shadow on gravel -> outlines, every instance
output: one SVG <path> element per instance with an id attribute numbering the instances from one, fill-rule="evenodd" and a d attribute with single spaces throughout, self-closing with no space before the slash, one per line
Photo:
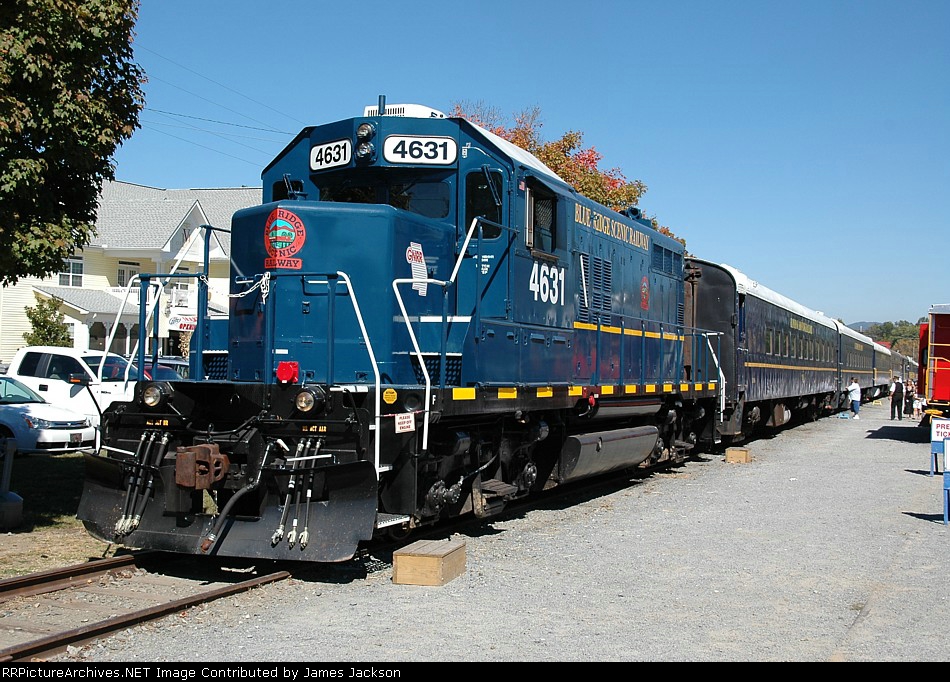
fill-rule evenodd
<path id="1" fill-rule="evenodd" d="M 943 513 L 937 514 L 928 514 L 909 512 L 903 512 L 903 514 L 914 518 L 920 520 L 943 524 L 944 520 Z"/>
<path id="2" fill-rule="evenodd" d="M 917 421 L 907 425 L 886 425 L 881 427 L 876 430 L 868 431 L 866 437 L 870 439 L 885 439 L 910 443 L 930 443 L 930 430 L 925 428 L 919 427 Z"/>
<path id="3" fill-rule="evenodd" d="M 905 471 L 908 473 L 925 476 L 932 476 L 931 472 L 930 470 L 926 470 L 906 469 Z M 939 471 L 934 472 L 942 478 L 942 473 Z"/>

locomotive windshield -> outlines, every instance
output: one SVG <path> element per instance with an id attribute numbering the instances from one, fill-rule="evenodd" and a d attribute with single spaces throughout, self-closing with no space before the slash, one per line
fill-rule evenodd
<path id="1" fill-rule="evenodd" d="M 449 215 L 451 190 L 449 183 L 428 173 L 424 175 L 408 174 L 391 175 L 367 174 L 355 179 L 352 174 L 338 177 L 329 176 L 321 179 L 318 185 L 320 201 L 333 202 L 375 204 L 385 204 L 430 218 L 439 219 L 445 218 Z"/>

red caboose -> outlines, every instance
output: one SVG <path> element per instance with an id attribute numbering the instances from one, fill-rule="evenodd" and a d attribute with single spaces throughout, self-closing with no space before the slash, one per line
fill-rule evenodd
<path id="1" fill-rule="evenodd" d="M 919 369 L 927 403 L 927 412 L 933 416 L 950 417 L 950 304 L 931 305 L 927 323 L 921 325 L 920 340 L 920 362 Z"/>

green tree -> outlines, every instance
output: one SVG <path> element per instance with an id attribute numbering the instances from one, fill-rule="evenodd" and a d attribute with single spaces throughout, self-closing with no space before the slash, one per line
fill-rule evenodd
<path id="1" fill-rule="evenodd" d="M 33 330 L 22 335 L 28 345 L 44 345 L 70 347 L 72 343 L 68 326 L 64 321 L 64 315 L 60 310 L 61 299 L 53 298 L 40 300 L 35 307 L 26 307 L 25 312 Z"/>
<path id="2" fill-rule="evenodd" d="M 12 284 L 25 275 L 45 277 L 60 271 L 65 259 L 87 244 L 94 233 L 98 199 L 104 180 L 114 179 L 113 156 L 117 147 L 139 127 L 138 116 L 144 102 L 142 70 L 132 62 L 132 36 L 139 5 L 138 0 L 4 0 L 0 9 L 0 285 Z"/>
<path id="3" fill-rule="evenodd" d="M 604 156 L 593 147 L 583 147 L 583 133 L 569 130 L 556 140 L 544 141 L 541 136 L 542 121 L 539 107 L 534 107 L 515 115 L 513 124 L 509 126 L 497 109 L 480 102 L 457 102 L 453 106 L 452 116 L 463 118 L 486 129 L 532 154 L 583 195 L 613 210 L 620 211 L 632 206 L 636 206 L 648 187 L 640 180 L 628 181 L 619 168 L 602 169 L 599 165 Z M 685 245 L 685 240 L 676 237 L 668 227 L 660 225 L 654 216 L 652 220 L 653 228 L 676 239 Z"/>

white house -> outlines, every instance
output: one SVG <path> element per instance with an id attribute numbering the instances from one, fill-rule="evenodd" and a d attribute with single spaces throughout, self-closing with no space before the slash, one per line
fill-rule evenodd
<path id="1" fill-rule="evenodd" d="M 32 330 L 24 308 L 35 306 L 39 299 L 55 297 L 63 302 L 60 307 L 71 330 L 74 347 L 102 350 L 111 335 L 111 350 L 125 355 L 132 352 L 137 336 L 139 319 L 138 275 L 176 273 L 197 275 L 204 269 L 204 225 L 212 225 L 208 275 L 210 309 L 227 312 L 231 216 L 237 210 L 261 203 L 262 188 L 159 189 L 118 181 L 104 183 L 95 231 L 90 243 L 66 262 L 63 271 L 50 279 L 22 278 L 16 285 L 0 288 L 0 362 L 7 363 L 19 347 L 26 345 L 23 334 Z M 193 277 L 168 278 L 158 309 L 162 354 L 177 355 L 180 334 L 193 330 L 193 321 L 197 311 L 197 280 Z"/>

